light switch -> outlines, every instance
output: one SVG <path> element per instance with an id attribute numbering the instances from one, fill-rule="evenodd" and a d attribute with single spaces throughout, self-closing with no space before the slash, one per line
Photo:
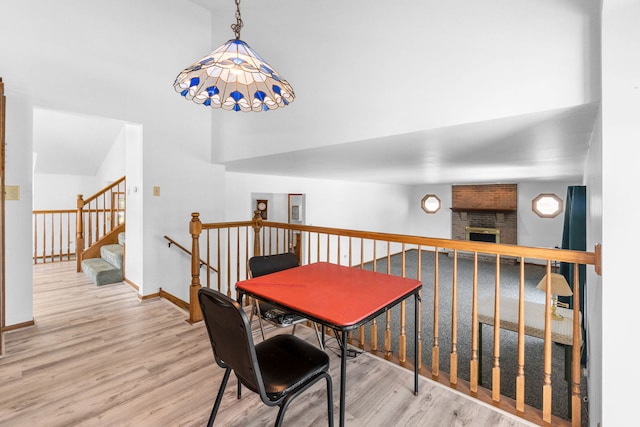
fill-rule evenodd
<path id="1" fill-rule="evenodd" d="M 160 196 L 160 187 L 158 186 L 154 186 L 153 189 L 153 196 Z"/>
<path id="2" fill-rule="evenodd" d="M 5 200 L 20 200 L 20 186 L 5 186 Z"/>

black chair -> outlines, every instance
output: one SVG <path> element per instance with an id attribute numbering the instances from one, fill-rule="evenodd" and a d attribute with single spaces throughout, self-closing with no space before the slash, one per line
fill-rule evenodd
<path id="1" fill-rule="evenodd" d="M 241 396 L 241 384 L 260 395 L 262 401 L 269 406 L 280 406 L 275 426 L 281 426 L 287 408 L 291 401 L 311 386 L 322 379 L 326 379 L 329 426 L 333 426 L 332 380 L 329 371 L 329 357 L 324 351 L 293 335 L 280 334 L 254 345 L 253 338 L 247 316 L 238 302 L 215 290 L 208 288 L 199 288 L 198 299 L 213 351 L 216 363 L 226 370 L 207 425 L 212 426 L 221 402 L 231 371 L 238 377 L 238 400 Z"/>
<path id="2" fill-rule="evenodd" d="M 251 314 L 250 321 L 252 323 L 254 314 L 256 314 L 258 318 L 263 339 L 265 338 L 263 319 L 278 327 L 284 327 L 293 326 L 292 334 L 295 334 L 295 328 L 297 324 L 306 321 L 307 319 L 299 315 L 285 311 L 272 304 L 254 299 L 254 309 Z M 279 254 L 260 256 L 254 256 L 248 260 L 250 277 L 257 277 L 300 266 L 296 254 L 292 253 L 281 253 Z M 322 342 L 319 336 L 317 327 L 314 327 L 321 348 L 323 348 Z"/>

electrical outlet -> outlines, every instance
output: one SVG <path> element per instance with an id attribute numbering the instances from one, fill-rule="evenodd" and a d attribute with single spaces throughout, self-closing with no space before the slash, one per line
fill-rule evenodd
<path id="1" fill-rule="evenodd" d="M 160 196 L 160 187 L 158 186 L 154 186 L 153 189 L 153 196 Z"/>

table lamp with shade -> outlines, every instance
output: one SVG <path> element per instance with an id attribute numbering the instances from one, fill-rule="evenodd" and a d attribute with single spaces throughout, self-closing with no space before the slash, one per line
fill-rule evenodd
<path id="1" fill-rule="evenodd" d="M 563 320 L 564 318 L 561 314 L 557 313 L 557 296 L 571 296 L 573 293 L 565 277 L 561 274 L 555 273 L 550 273 L 550 279 L 551 283 L 550 290 L 552 301 L 552 311 L 551 316 L 553 320 Z M 547 282 L 547 274 L 540 281 L 536 288 L 546 292 Z"/>

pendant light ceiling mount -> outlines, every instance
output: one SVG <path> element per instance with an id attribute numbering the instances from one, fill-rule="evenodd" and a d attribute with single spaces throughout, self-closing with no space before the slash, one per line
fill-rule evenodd
<path id="1" fill-rule="evenodd" d="M 206 106 L 234 111 L 255 112 L 272 110 L 286 106 L 295 99 L 295 94 L 290 84 L 240 38 L 240 32 L 243 26 L 240 10 L 240 0 L 235 0 L 236 8 L 236 23 L 230 26 L 236 37 L 230 40 L 184 70 L 175 78 L 174 89 L 187 99 Z"/>

